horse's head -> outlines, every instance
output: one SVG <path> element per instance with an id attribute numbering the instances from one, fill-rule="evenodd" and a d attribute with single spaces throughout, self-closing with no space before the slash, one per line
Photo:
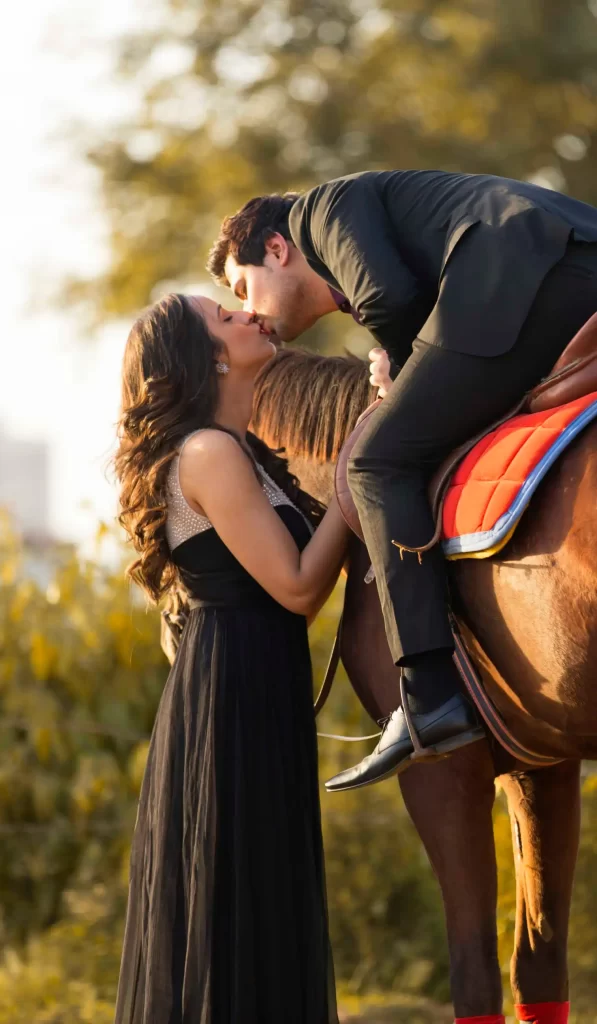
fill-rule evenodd
<path id="1" fill-rule="evenodd" d="M 252 429 L 272 448 L 284 448 L 292 472 L 299 478 L 302 488 L 327 505 L 333 486 L 333 469 L 339 453 L 359 416 L 375 397 L 374 390 L 370 385 L 368 363 L 350 354 L 342 356 L 322 356 L 303 349 L 282 349 L 263 369 L 256 383 Z"/>

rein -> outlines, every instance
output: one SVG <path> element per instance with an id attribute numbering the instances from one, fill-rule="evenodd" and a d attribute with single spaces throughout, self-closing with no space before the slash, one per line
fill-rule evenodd
<path id="1" fill-rule="evenodd" d="M 333 685 L 340 660 L 341 637 L 343 617 L 341 613 L 335 638 L 326 669 L 322 685 L 314 705 L 314 714 L 316 718 L 326 703 Z M 330 734 L 318 732 L 317 737 L 347 742 L 359 742 L 376 738 L 382 733 L 379 732 L 365 736 L 346 736 L 335 734 Z"/>

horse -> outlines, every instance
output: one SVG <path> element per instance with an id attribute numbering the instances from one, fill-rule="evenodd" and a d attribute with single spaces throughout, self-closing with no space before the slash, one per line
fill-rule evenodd
<path id="1" fill-rule="evenodd" d="M 442 891 L 449 947 L 452 997 L 457 1018 L 500 1012 L 502 985 L 497 949 L 497 874 L 492 818 L 496 778 L 506 795 L 512 826 L 517 896 L 515 946 L 511 962 L 511 986 L 516 1003 L 565 1002 L 568 998 L 567 943 L 572 888 L 579 839 L 581 759 L 597 759 L 597 691 L 593 670 L 597 657 L 597 424 L 579 435 L 546 475 L 509 544 L 491 559 L 448 562 L 452 606 L 487 691 L 512 733 L 529 748 L 552 762 L 536 770 L 510 757 L 490 737 L 435 763 L 414 766 L 398 778 L 405 804 L 425 847 Z M 334 466 L 345 441 L 374 395 L 368 381 L 368 365 L 354 356 L 330 357 L 300 350 L 282 350 L 263 370 L 257 384 L 252 429 L 273 448 L 284 448 L 291 469 L 308 492 L 327 505 L 334 485 Z M 399 704 L 398 673 L 389 654 L 376 587 L 363 582 L 370 562 L 363 544 L 353 537 L 344 606 L 340 654 L 355 693 L 374 720 L 382 720 Z"/>

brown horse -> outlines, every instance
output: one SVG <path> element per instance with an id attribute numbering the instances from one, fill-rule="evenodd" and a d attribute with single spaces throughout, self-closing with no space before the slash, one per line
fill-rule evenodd
<path id="1" fill-rule="evenodd" d="M 529 749 L 560 761 L 537 771 L 514 761 L 492 741 L 477 743 L 438 763 L 414 767 L 399 779 L 405 802 L 439 879 L 445 906 L 451 963 L 452 994 L 457 1017 L 501 1012 L 502 988 L 497 952 L 496 911 L 496 867 L 492 814 L 497 776 L 507 796 L 512 823 L 517 881 L 517 919 L 511 978 L 516 1003 L 559 1002 L 568 999 L 567 942 L 570 903 L 579 832 L 581 758 L 597 759 L 597 688 L 594 675 L 597 653 L 597 425 L 591 425 L 572 443 L 544 480 L 509 545 L 491 559 L 458 561 L 450 565 L 452 604 L 489 693 L 516 737 Z M 305 489 L 326 503 L 333 488 L 333 467 L 342 444 L 371 398 L 367 365 L 353 357 L 329 358 L 287 349 L 263 371 L 257 390 L 253 429 L 273 447 L 284 447 Z M 369 562 L 364 547 L 355 539 L 346 591 L 341 656 L 352 684 L 364 707 L 376 721 L 388 715 L 398 704 L 397 670 L 391 662 L 375 587 L 363 582 Z"/>

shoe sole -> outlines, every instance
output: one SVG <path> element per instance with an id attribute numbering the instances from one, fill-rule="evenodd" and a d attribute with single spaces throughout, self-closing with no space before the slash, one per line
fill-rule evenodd
<path id="1" fill-rule="evenodd" d="M 419 763 L 434 763 L 448 757 L 452 753 L 465 746 L 486 739 L 486 733 L 480 726 L 469 731 L 448 739 L 432 746 L 424 748 L 427 753 L 416 756 L 414 752 L 397 767 L 391 769 L 382 775 L 366 781 L 357 781 L 353 784 L 331 789 L 326 788 L 326 792 L 331 793 L 343 792 L 365 787 L 388 779 L 395 775 L 397 777 L 414 764 Z"/>

